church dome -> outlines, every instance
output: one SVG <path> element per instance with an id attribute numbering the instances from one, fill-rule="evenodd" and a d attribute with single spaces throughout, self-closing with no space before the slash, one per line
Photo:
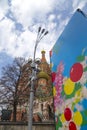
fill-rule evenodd
<path id="1" fill-rule="evenodd" d="M 37 76 L 39 80 L 39 78 L 44 78 L 48 80 L 49 78 L 48 74 L 46 72 L 42 71 L 40 72 L 39 73 Z"/>

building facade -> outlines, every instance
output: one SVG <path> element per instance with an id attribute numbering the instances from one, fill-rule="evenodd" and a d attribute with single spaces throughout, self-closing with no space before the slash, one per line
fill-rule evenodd
<path id="1" fill-rule="evenodd" d="M 37 73 L 37 79 L 35 82 L 34 101 L 33 104 L 33 120 L 34 122 L 41 121 L 45 121 L 54 120 L 53 107 L 53 100 L 52 89 L 51 72 L 50 66 L 47 62 L 45 55 L 45 51 L 43 51 L 45 50 L 41 51 L 42 56 L 41 59 L 41 63 L 37 66 L 40 68 L 40 72 Z M 29 110 L 29 93 L 31 85 L 30 80 L 30 79 L 32 72 L 30 61 L 25 65 L 24 65 L 23 69 L 23 73 L 21 79 L 20 77 L 20 81 L 19 90 L 22 91 L 22 95 L 20 97 L 20 103 L 18 104 L 17 111 L 17 121 L 26 121 L 28 120 Z"/>

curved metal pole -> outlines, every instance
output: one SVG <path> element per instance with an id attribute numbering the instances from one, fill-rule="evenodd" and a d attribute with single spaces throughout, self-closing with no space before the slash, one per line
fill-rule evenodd
<path id="1" fill-rule="evenodd" d="M 37 38 L 34 50 L 34 58 L 33 59 L 35 63 L 35 60 L 36 50 L 39 42 Z"/>

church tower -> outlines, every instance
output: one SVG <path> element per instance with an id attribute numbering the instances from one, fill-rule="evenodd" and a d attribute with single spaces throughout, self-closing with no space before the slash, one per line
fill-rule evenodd
<path id="1" fill-rule="evenodd" d="M 45 52 L 43 49 L 41 52 L 42 56 L 41 58 L 41 62 L 40 67 L 39 65 L 41 71 L 38 73 L 37 78 L 37 83 L 36 94 L 36 98 L 37 98 L 39 103 L 38 108 L 38 109 L 42 116 L 42 121 L 47 120 L 53 119 L 53 105 L 52 107 L 53 103 L 52 90 L 51 72 L 50 67 L 46 60 L 45 56 Z"/>
<path id="2" fill-rule="evenodd" d="M 49 65 L 46 60 L 45 56 L 45 52 L 43 49 L 41 52 L 42 54 L 40 68 L 41 71 L 39 72 L 37 76 L 38 78 L 37 83 L 38 81 L 37 85 L 38 85 L 36 90 L 36 94 L 38 98 L 42 99 L 42 100 L 47 97 L 47 99 L 50 95 L 51 97 L 52 92 L 52 88 L 51 75 L 51 71 Z"/>

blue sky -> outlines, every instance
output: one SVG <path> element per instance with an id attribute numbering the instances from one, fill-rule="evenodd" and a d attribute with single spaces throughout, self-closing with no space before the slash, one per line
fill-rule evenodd
<path id="1" fill-rule="evenodd" d="M 40 26 L 47 29 L 49 32 L 49 33 L 39 44 L 37 49 L 36 56 L 40 58 L 41 53 L 40 55 L 42 49 L 46 50 L 46 55 L 48 62 L 49 60 L 49 52 L 62 32 L 70 19 L 76 10 L 78 8 L 79 8 L 86 13 L 87 13 L 87 0 L 44 0 L 42 3 L 42 0 L 0 0 L 0 71 L 2 67 L 10 62 L 11 62 L 14 57 L 25 57 L 26 59 L 31 58 L 32 58 L 33 54 L 34 46 L 37 34 L 38 27 Z"/>
<path id="2" fill-rule="evenodd" d="M 53 53 L 52 54 L 51 61 L 52 59 L 53 66 L 52 71 L 56 71 L 57 69 L 58 64 L 61 62 L 63 62 L 64 66 L 64 70 L 63 75 L 69 77 L 70 71 L 70 67 L 71 69 L 72 65 L 78 62 L 81 62 L 77 60 L 78 58 L 76 57 L 81 56 L 87 56 L 87 34 L 86 36 L 87 32 L 87 17 L 79 11 L 76 11 L 68 23 L 68 24 L 64 30 L 61 35 L 58 39 L 52 50 Z M 86 64 L 86 60 L 84 60 L 84 64 Z"/>

